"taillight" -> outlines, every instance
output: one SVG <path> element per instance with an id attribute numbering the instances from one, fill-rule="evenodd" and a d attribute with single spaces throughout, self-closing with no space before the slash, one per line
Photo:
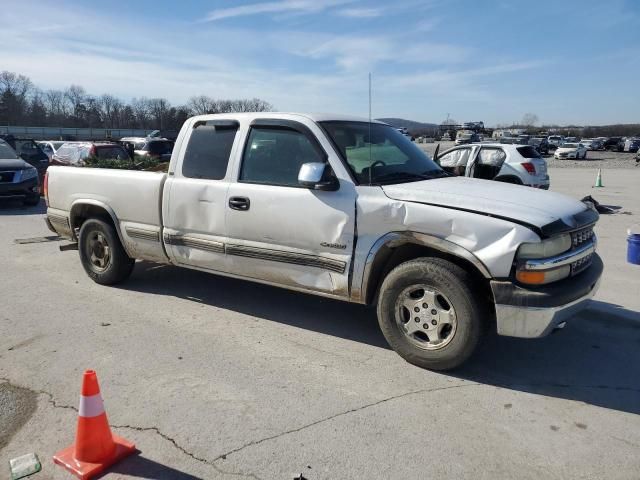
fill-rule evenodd
<path id="1" fill-rule="evenodd" d="M 43 192 L 45 199 L 45 200 L 47 207 L 49 206 L 48 195 L 48 177 L 49 173 L 47 172 L 46 172 L 44 177 L 43 186 Z"/>
<path id="2" fill-rule="evenodd" d="M 95 145 L 92 145 L 89 151 L 89 156 L 91 157 L 95 157 L 96 155 L 96 149 Z"/>
<path id="3" fill-rule="evenodd" d="M 535 165 L 533 163 L 527 162 L 521 164 L 529 174 L 535 175 L 536 173 Z"/>

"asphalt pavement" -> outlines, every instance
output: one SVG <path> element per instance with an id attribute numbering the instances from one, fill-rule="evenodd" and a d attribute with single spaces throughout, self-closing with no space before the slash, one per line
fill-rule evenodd
<path id="1" fill-rule="evenodd" d="M 604 171 L 604 189 L 591 189 L 596 173 L 588 169 L 551 169 L 552 188 L 579 198 L 590 193 L 603 203 L 620 206 L 617 214 L 602 217 L 597 230 L 606 270 L 603 285 L 591 308 L 572 320 L 563 331 L 536 341 L 489 336 L 482 348 L 463 369 L 452 374 L 434 373 L 409 365 L 386 346 L 372 309 L 184 269 L 139 262 L 130 280 L 116 288 L 96 285 L 85 275 L 75 251 L 61 252 L 43 222 L 44 207 L 26 208 L 0 203 L 0 465 L 0 479 L 8 475 L 8 459 L 36 451 L 44 466 L 34 479 L 71 478 L 51 461 L 51 455 L 73 442 L 82 371 L 96 369 L 113 432 L 135 442 L 141 453 L 114 466 L 104 478 L 191 479 L 291 479 L 301 474 L 308 479 L 552 479 L 585 478 L 636 479 L 640 477 L 640 268 L 625 263 L 626 228 L 640 221 L 639 169 Z"/>

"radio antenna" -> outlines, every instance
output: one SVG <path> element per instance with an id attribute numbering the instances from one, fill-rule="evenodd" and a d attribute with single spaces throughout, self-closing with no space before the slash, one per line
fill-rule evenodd
<path id="1" fill-rule="evenodd" d="M 368 79 L 368 101 L 369 101 L 368 105 L 369 109 L 369 128 L 368 126 L 369 134 L 369 186 L 372 182 L 372 138 L 371 134 L 372 118 L 372 79 L 371 72 L 369 72 Z"/>

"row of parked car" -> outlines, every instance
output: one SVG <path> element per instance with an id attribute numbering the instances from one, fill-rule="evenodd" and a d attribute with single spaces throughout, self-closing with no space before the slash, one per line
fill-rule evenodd
<path id="1" fill-rule="evenodd" d="M 82 166 L 88 157 L 95 157 L 106 160 L 112 159 L 117 160 L 123 160 L 132 159 L 136 156 L 155 158 L 161 161 L 169 161 L 173 147 L 173 141 L 163 138 L 151 137 L 147 138 L 137 137 L 126 137 L 117 142 L 104 141 L 100 142 L 93 141 L 89 142 L 77 141 L 68 142 L 58 141 L 41 141 L 37 143 L 48 158 L 51 165 L 61 165 Z"/>
<path id="2" fill-rule="evenodd" d="M 138 157 L 154 158 L 161 162 L 169 162 L 173 148 L 173 141 L 157 137 L 125 137 L 116 142 L 110 141 L 70 141 L 21 139 L 8 135 L 0 137 L 0 199 L 13 199 L 22 200 L 25 205 L 37 205 L 40 197 L 40 187 L 43 183 L 45 173 L 49 165 L 84 166 L 87 160 L 92 157 L 102 160 L 132 160 Z"/>

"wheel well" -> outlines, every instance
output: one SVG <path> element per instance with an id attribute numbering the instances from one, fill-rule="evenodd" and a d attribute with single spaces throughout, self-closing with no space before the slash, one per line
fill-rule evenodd
<path id="1" fill-rule="evenodd" d="M 522 180 L 516 176 L 510 175 L 504 175 L 506 176 L 501 176 L 494 178 L 494 181 L 498 181 L 500 182 L 516 184 L 521 185 L 523 184 Z"/>
<path id="2" fill-rule="evenodd" d="M 73 236 L 77 240 L 77 232 L 85 221 L 89 219 L 98 219 L 113 226 L 119 236 L 118 230 L 113 219 L 106 209 L 97 205 L 87 204 L 81 204 L 73 208 L 70 218 L 70 223 Z"/>
<path id="3" fill-rule="evenodd" d="M 425 257 L 439 258 L 447 260 L 457 265 L 462 268 L 472 277 L 473 283 L 473 290 L 479 293 L 480 297 L 487 300 L 486 305 L 493 305 L 493 298 L 489 281 L 478 269 L 474 264 L 465 259 L 425 245 L 406 243 L 394 248 L 383 249 L 374 261 L 370 271 L 370 277 L 365 294 L 365 299 L 367 304 L 371 304 L 377 301 L 377 297 L 381 284 L 389 272 L 402 263 L 418 258 Z"/>

